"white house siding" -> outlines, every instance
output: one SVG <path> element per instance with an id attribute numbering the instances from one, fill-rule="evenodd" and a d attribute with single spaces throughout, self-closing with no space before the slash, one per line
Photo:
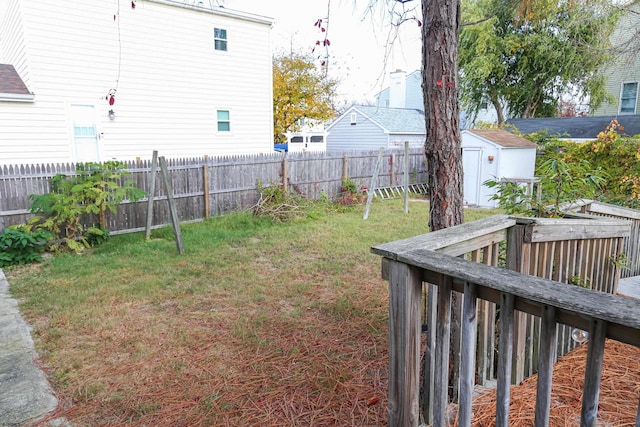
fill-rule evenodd
<path id="1" fill-rule="evenodd" d="M 167 157 L 182 157 L 272 152 L 272 92 L 270 38 L 270 21 L 266 19 L 246 20 L 220 14 L 149 0 L 137 3 L 133 10 L 129 1 L 110 2 L 89 2 L 77 0 L 22 0 L 20 4 L 28 54 L 30 79 L 27 84 L 37 100 L 32 104 L 0 103 L 0 112 L 4 122 L 0 128 L 0 141 L 14 140 L 19 149 L 0 143 L 0 162 L 6 164 L 75 161 L 70 114 L 72 105 L 91 105 L 95 107 L 98 131 L 101 135 L 99 160 L 149 158 L 154 150 Z M 227 29 L 228 52 L 214 50 L 213 27 Z M 231 133 L 217 133 L 217 109 L 230 111 Z M 109 106 L 104 96 L 117 86 L 115 105 Z M 116 118 L 110 122 L 107 113 L 109 109 L 115 110 Z M 5 122 L 8 112 L 12 120 Z"/>
<path id="2" fill-rule="evenodd" d="M 615 115 L 620 114 L 620 103 L 622 84 L 625 83 L 640 82 L 640 57 L 636 49 L 628 49 L 623 55 L 619 55 L 618 60 L 606 69 L 603 73 L 606 77 L 606 92 L 614 98 L 614 103 L 604 102 L 602 106 L 592 111 L 595 116 L 607 115 Z M 614 46 L 621 46 L 629 42 L 630 37 L 637 37 L 640 20 L 640 2 L 629 6 L 633 10 L 622 17 L 621 17 L 617 27 L 612 37 L 612 42 Z M 635 114 L 640 114 L 640 95 L 636 99 L 636 110 Z M 632 44 L 637 47 L 637 41 Z"/>
<path id="3" fill-rule="evenodd" d="M 379 126 L 355 110 L 351 112 L 356 113 L 356 124 L 351 126 L 350 119 L 350 113 L 344 115 L 334 124 L 332 124 L 327 136 L 327 151 L 364 150 L 375 150 L 381 147 L 387 147 L 388 141 L 388 137 Z"/>
<path id="4" fill-rule="evenodd" d="M 1 63 L 11 63 L 29 88 L 29 75 L 27 63 L 25 38 L 19 30 L 22 22 L 21 5 L 20 0 L 4 0 L 0 2 L 0 59 L 7 58 Z"/>

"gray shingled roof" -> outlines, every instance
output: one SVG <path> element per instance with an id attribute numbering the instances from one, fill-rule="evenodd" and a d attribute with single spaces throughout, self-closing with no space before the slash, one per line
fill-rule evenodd
<path id="1" fill-rule="evenodd" d="M 425 117 L 422 111 L 414 109 L 388 108 L 373 106 L 354 106 L 358 111 L 390 133 L 406 133 L 425 134 Z"/>
<path id="2" fill-rule="evenodd" d="M 524 134 L 529 134 L 543 130 L 547 130 L 548 134 L 553 136 L 557 135 L 564 138 L 587 139 L 596 139 L 598 134 L 605 130 L 606 126 L 615 118 L 624 128 L 620 133 L 627 136 L 640 135 L 640 115 L 621 115 L 619 116 L 598 116 L 576 117 L 549 118 L 511 119 L 506 122 L 515 126 L 518 130 Z"/>

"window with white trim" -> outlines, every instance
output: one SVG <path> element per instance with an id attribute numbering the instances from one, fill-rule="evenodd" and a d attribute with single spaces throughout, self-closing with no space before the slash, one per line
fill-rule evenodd
<path id="1" fill-rule="evenodd" d="M 231 131 L 230 126 L 230 114 L 229 110 L 217 110 L 217 128 L 218 132 L 229 132 Z"/>
<path id="2" fill-rule="evenodd" d="M 350 116 L 350 124 L 352 125 L 356 125 L 357 121 L 357 114 L 355 113 L 351 113 Z"/>
<path id="3" fill-rule="evenodd" d="M 227 33 L 226 29 L 216 28 L 214 28 L 214 46 L 215 50 L 223 51 L 227 51 Z"/>
<path id="4" fill-rule="evenodd" d="M 620 101 L 620 114 L 635 114 L 636 110 L 638 91 L 638 82 L 632 82 L 628 83 L 623 83 L 622 86 Z"/>

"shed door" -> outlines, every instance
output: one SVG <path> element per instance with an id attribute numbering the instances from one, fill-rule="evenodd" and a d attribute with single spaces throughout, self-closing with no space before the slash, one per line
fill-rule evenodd
<path id="1" fill-rule="evenodd" d="M 97 129 L 95 106 L 91 105 L 71 105 L 71 115 L 73 138 L 73 145 L 76 163 L 87 162 L 99 162 L 99 143 Z"/>
<path id="2" fill-rule="evenodd" d="M 479 203 L 481 180 L 481 169 L 482 149 L 478 148 L 464 148 L 462 157 L 463 165 L 463 196 L 466 204 L 473 205 L 478 205 Z"/>

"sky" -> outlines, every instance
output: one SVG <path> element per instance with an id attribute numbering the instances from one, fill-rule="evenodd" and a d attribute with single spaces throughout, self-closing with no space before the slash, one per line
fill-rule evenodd
<path id="1" fill-rule="evenodd" d="M 291 51 L 310 52 L 318 40 L 323 41 L 325 37 L 330 41 L 329 52 L 329 74 L 340 82 L 338 90 L 340 102 L 347 105 L 373 99 L 374 95 L 389 85 L 389 72 L 400 69 L 410 73 L 420 68 L 421 55 L 420 28 L 417 21 L 410 20 L 400 26 L 397 37 L 391 44 L 387 41 L 394 32 L 389 13 L 380 7 L 367 14 L 368 6 L 371 0 L 226 0 L 223 7 L 275 18 L 271 41 L 274 52 Z M 406 9 L 417 9 L 409 12 L 405 16 L 420 19 L 420 1 L 413 1 L 405 4 Z M 323 19 L 324 33 L 313 24 L 319 19 Z M 400 3 L 378 0 L 379 4 L 395 4 L 401 7 Z M 328 27 L 326 19 L 329 10 Z M 315 54 L 323 50 L 317 48 Z"/>

